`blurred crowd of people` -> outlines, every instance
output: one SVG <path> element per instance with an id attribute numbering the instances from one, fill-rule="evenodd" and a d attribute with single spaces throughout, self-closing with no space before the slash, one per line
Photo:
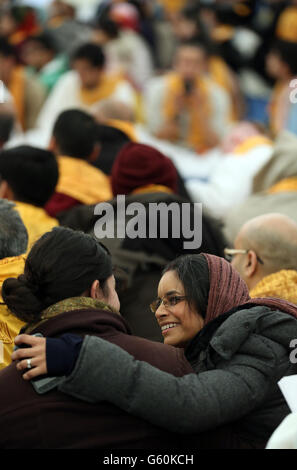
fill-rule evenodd
<path id="1" fill-rule="evenodd" d="M 0 364 L 0 422 L 6 431 L 0 438 L 0 448 L 168 448 L 169 444 L 183 448 L 265 448 L 270 437 L 290 411 L 276 383 L 286 375 L 297 374 L 297 366 L 289 361 L 291 343 L 297 336 L 297 0 L 52 0 L 18 1 L 0 0 L 0 288 L 0 342 L 3 360 Z M 154 238 L 119 236 L 117 230 L 134 224 L 130 207 L 142 207 L 146 226 L 153 224 L 149 208 L 157 205 L 167 208 L 165 238 L 163 215 L 155 220 Z M 182 226 L 183 207 L 188 206 L 188 225 L 201 232 L 201 247 L 187 250 L 189 230 L 176 236 L 175 225 Z M 98 220 L 108 225 L 115 221 L 114 236 L 98 240 L 93 234 Z M 108 202 L 112 215 L 102 214 L 98 204 Z M 197 227 L 197 203 L 202 203 L 201 224 Z M 117 202 L 125 195 L 123 213 Z M 29 346 L 12 352 L 15 344 Z M 179 215 L 169 212 L 174 205 Z"/>

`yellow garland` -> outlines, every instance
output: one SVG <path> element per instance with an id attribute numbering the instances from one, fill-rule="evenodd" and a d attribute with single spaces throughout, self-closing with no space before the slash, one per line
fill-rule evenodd
<path id="1" fill-rule="evenodd" d="M 164 192 L 166 193 L 173 194 L 173 190 L 166 186 L 163 185 L 159 185 L 152 184 L 148 185 L 137 188 L 130 193 L 133 194 L 140 194 L 151 193 Z"/>
<path id="2" fill-rule="evenodd" d="M 85 160 L 64 156 L 58 157 L 59 172 L 60 176 L 56 190 L 56 192 L 69 196 L 87 205 L 94 204 L 111 199 L 112 199 L 112 192 L 109 178 L 100 170 L 94 167 Z"/>
<path id="3" fill-rule="evenodd" d="M 80 91 L 80 98 L 81 102 L 88 106 L 90 106 L 97 102 L 108 98 L 114 93 L 116 88 L 121 80 L 121 77 L 117 76 L 107 76 L 106 74 L 102 74 L 100 82 L 96 88 L 91 89 L 81 88 Z"/>
<path id="4" fill-rule="evenodd" d="M 190 118 L 190 121 L 188 133 L 186 140 L 187 144 L 193 148 L 198 152 L 204 152 L 208 148 L 206 143 L 204 134 L 200 129 L 200 125 L 202 124 L 202 120 L 205 121 L 210 120 L 212 111 L 211 109 L 210 98 L 207 80 L 203 78 L 200 78 L 196 80 L 195 86 L 202 98 L 200 108 L 192 104 L 191 95 L 187 98 L 187 106 Z M 177 74 L 173 73 L 168 75 L 167 80 L 166 94 L 164 102 L 163 114 L 166 121 L 171 121 L 179 117 L 180 110 L 177 104 L 177 98 L 185 94 L 183 79 Z"/>
<path id="5" fill-rule="evenodd" d="M 267 190 L 270 195 L 271 194 L 281 193 L 286 192 L 297 192 L 297 176 L 293 177 L 285 178 L 280 181 Z"/>
<path id="6" fill-rule="evenodd" d="M 293 270 L 281 270 L 280 272 L 274 273 L 263 278 L 250 292 L 250 296 L 253 298 L 264 298 L 271 297 L 286 300 L 294 304 L 297 304 L 297 271 Z"/>

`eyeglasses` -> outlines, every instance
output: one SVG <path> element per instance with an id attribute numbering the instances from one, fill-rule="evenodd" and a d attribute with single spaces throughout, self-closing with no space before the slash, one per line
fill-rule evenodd
<path id="1" fill-rule="evenodd" d="M 224 255 L 226 260 L 230 262 L 232 262 L 233 256 L 235 256 L 237 254 L 246 254 L 250 251 L 253 251 L 250 249 L 245 250 L 243 249 L 237 249 L 225 248 L 224 251 Z M 260 264 L 264 264 L 263 260 L 256 254 L 256 258 Z"/>
<path id="2" fill-rule="evenodd" d="M 176 305 L 187 298 L 186 296 L 165 296 L 161 299 L 159 298 L 150 304 L 150 308 L 153 314 L 154 312 L 154 315 L 160 306 L 161 306 L 162 302 L 165 308 L 172 307 Z"/>

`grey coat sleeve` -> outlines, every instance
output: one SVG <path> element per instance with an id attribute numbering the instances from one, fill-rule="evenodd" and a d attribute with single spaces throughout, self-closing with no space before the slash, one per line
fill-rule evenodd
<path id="1" fill-rule="evenodd" d="M 238 419 L 253 409 L 263 401 L 269 389 L 270 383 L 269 377 L 274 376 L 275 358 L 269 347 L 263 352 L 264 356 L 262 360 L 258 359 L 255 368 L 251 364 L 250 357 L 245 358 L 243 354 L 237 362 L 228 361 L 226 365 L 220 368 L 196 374 L 191 374 L 178 378 L 157 369 L 147 363 L 136 360 L 129 354 L 117 346 L 96 337 L 87 336 L 83 343 L 82 349 L 75 368 L 71 375 L 60 384 L 59 390 L 80 399 L 93 403 L 101 401 L 109 401 L 130 413 L 166 429 L 181 433 L 201 432 Z"/>

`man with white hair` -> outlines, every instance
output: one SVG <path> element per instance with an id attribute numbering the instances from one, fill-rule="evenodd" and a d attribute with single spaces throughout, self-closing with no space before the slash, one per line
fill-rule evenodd
<path id="1" fill-rule="evenodd" d="M 276 213 L 271 213 L 265 215 L 259 216 L 250 220 L 243 225 L 235 240 L 234 249 L 225 248 L 225 254 L 230 260 L 233 266 L 240 274 L 247 284 L 250 291 L 250 297 L 275 297 L 284 299 L 297 305 L 297 222 L 284 215 Z"/>
<path id="2" fill-rule="evenodd" d="M 0 199 L 0 293 L 5 279 L 17 276 L 23 273 L 24 269 L 24 254 L 27 250 L 28 238 L 28 233 L 18 213 L 14 208 L 14 204 L 4 199 Z M 11 313 L 3 302 L 0 294 L 0 370 L 11 363 L 11 356 L 14 344 L 14 337 L 18 334 L 24 323 Z"/>

